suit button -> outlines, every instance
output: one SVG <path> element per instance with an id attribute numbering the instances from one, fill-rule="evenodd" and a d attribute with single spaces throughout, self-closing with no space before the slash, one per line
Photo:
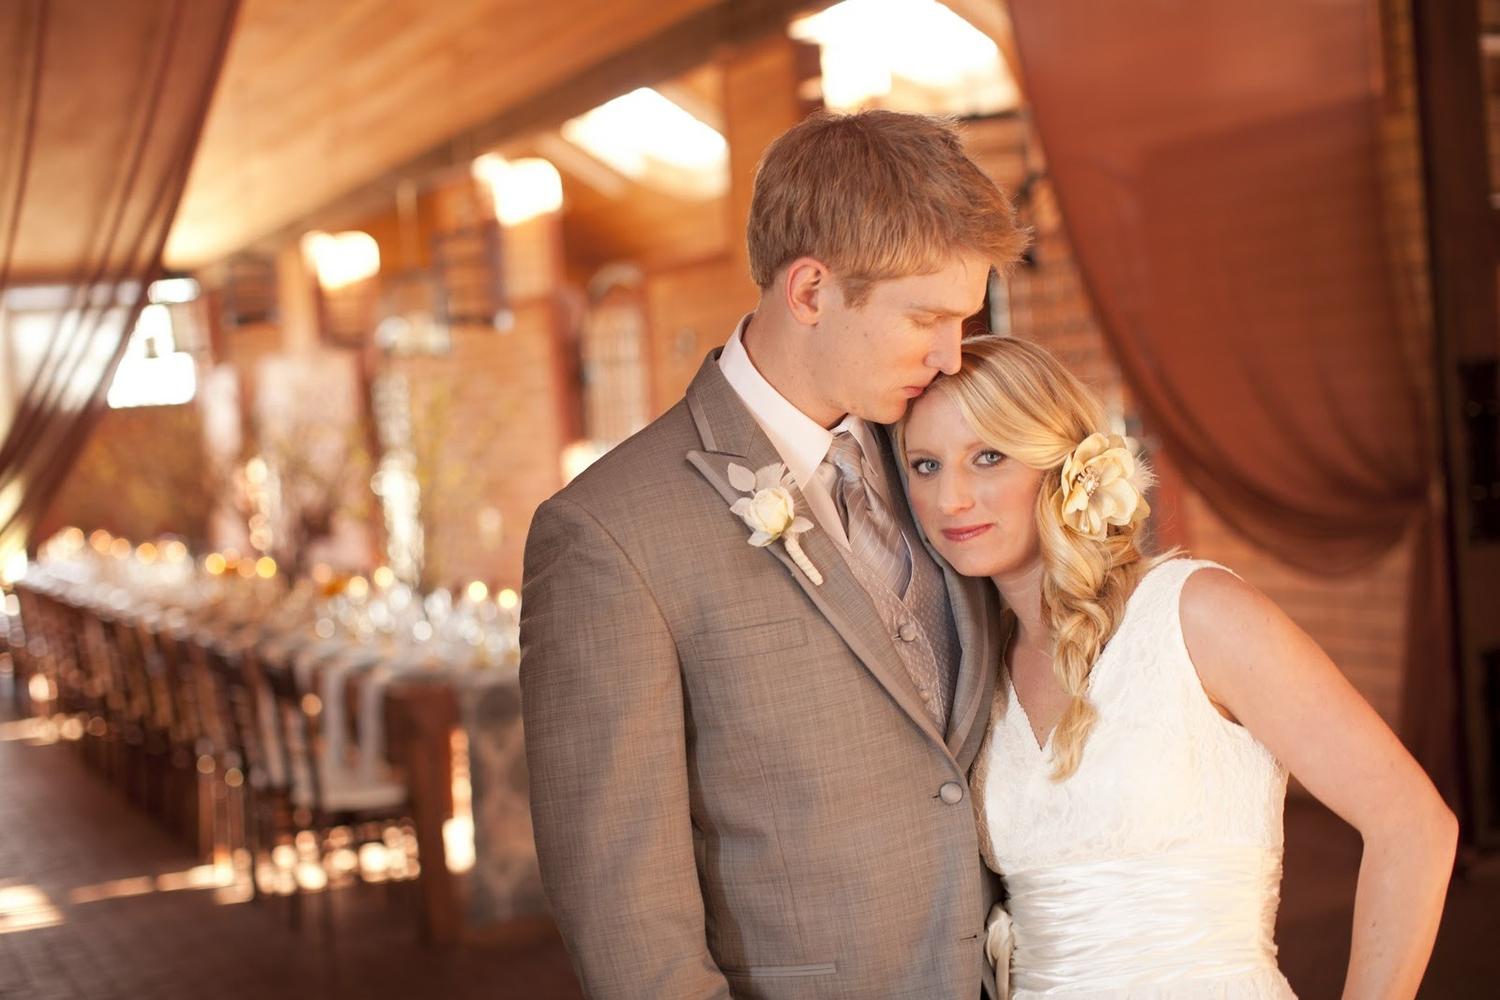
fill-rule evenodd
<path id="1" fill-rule="evenodd" d="M 907 642 L 912 642 L 918 637 L 918 631 L 916 626 L 913 622 L 905 621 L 899 626 L 897 634 L 900 640 Z"/>
<path id="2" fill-rule="evenodd" d="M 946 782 L 940 787 L 939 794 L 939 798 L 946 804 L 953 805 L 962 801 L 964 796 L 964 791 L 960 784 L 953 782 Z"/>

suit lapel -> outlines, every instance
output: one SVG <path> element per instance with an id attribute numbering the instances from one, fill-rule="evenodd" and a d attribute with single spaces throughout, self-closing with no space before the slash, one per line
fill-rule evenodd
<path id="1" fill-rule="evenodd" d="M 820 527 L 801 535 L 802 549 L 825 580 L 816 586 L 795 564 L 780 541 L 767 546 L 764 551 L 782 563 L 823 616 L 897 704 L 938 746 L 949 746 L 929 716 L 883 622 L 843 552 Z M 743 495 L 730 484 L 727 472 L 729 464 L 741 464 L 754 472 L 765 465 L 782 462 L 778 453 L 720 372 L 717 349 L 709 355 L 687 391 L 687 404 L 705 448 L 688 452 L 687 459 L 723 499 L 725 516 L 735 518 L 728 505 Z M 793 490 L 798 512 L 812 518 L 799 488 Z"/>

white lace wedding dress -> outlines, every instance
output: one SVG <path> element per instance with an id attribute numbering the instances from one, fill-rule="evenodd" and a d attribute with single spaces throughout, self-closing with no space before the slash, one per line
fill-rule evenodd
<path id="1" fill-rule="evenodd" d="M 997 913 L 988 944 L 1013 944 L 1009 982 L 1011 1000 L 1063 997 L 1073 1000 L 1286 1000 L 1295 996 L 1276 965 L 1273 932 L 1280 887 L 1286 770 L 1245 728 L 1224 719 L 1210 703 L 1184 645 L 1179 618 L 1179 594 L 1190 573 L 1211 563 L 1176 558 L 1149 571 L 1129 600 L 1123 621 L 1092 670 L 1088 693 L 1099 713 L 1078 770 L 1062 784 L 1051 780 L 1051 739 L 1041 748 L 1003 671 L 989 730 L 972 777 L 986 861 L 1006 882 L 1008 919 Z"/>

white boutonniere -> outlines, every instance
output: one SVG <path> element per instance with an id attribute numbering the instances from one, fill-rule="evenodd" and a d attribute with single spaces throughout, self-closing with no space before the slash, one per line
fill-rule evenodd
<path id="1" fill-rule="evenodd" d="M 790 488 L 795 483 L 783 463 L 772 463 L 755 472 L 737 464 L 730 464 L 727 470 L 729 481 L 736 490 L 749 495 L 735 499 L 730 509 L 753 531 L 748 540 L 752 546 L 765 547 L 780 539 L 793 561 L 815 585 L 821 585 L 824 579 L 802 549 L 798 539 L 799 535 L 813 528 L 812 521 L 796 514 L 794 497 Z"/>

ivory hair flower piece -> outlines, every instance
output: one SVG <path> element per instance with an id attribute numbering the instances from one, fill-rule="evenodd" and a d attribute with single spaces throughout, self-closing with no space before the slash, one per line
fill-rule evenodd
<path id="1" fill-rule="evenodd" d="M 781 539 L 793 561 L 815 585 L 823 584 L 823 577 L 803 551 L 798 540 L 799 535 L 813 528 L 812 520 L 796 515 L 794 497 L 790 489 L 794 481 L 783 463 L 772 463 L 753 473 L 744 466 L 730 464 L 727 470 L 729 481 L 735 489 L 752 495 L 737 498 L 729 508 L 753 530 L 748 543 L 763 548 Z"/>
<path id="2" fill-rule="evenodd" d="M 1144 520 L 1151 511 L 1143 495 L 1154 480 L 1149 468 L 1135 458 L 1130 440 L 1117 435 L 1094 433 L 1083 440 L 1065 460 L 1061 472 L 1061 512 L 1064 522 L 1078 533 L 1095 540 L 1105 540 L 1109 525 L 1124 526 Z"/>

